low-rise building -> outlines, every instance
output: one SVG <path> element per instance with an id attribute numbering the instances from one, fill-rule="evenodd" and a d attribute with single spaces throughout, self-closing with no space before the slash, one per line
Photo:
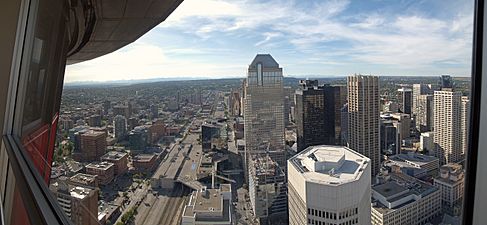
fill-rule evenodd
<path id="1" fill-rule="evenodd" d="M 155 154 L 138 154 L 132 158 L 132 163 L 136 170 L 140 172 L 147 172 L 151 171 L 155 169 L 157 164 L 157 155 Z"/>
<path id="2" fill-rule="evenodd" d="M 406 152 L 408 153 L 399 154 L 387 157 L 387 159 L 383 164 L 388 167 L 397 166 L 399 167 L 402 173 L 412 176 L 416 178 L 421 178 L 427 176 L 436 176 L 438 172 L 439 165 L 439 161 L 437 157 L 411 152 Z"/>
<path id="3" fill-rule="evenodd" d="M 459 216 L 461 212 L 462 203 L 464 192 L 464 172 L 460 164 L 449 163 L 440 167 L 440 176 L 434 179 L 434 186 L 440 189 L 441 193 L 442 205 L 443 211 L 448 214 L 454 216 Z"/>
<path id="4" fill-rule="evenodd" d="M 69 178 L 69 184 L 77 186 L 87 187 L 91 188 L 95 188 L 98 187 L 98 180 L 97 175 L 87 174 L 82 173 L 78 173 L 73 176 Z"/>
<path id="5" fill-rule="evenodd" d="M 227 184 L 221 184 L 219 189 L 209 189 L 203 188 L 202 190 L 194 191 L 191 196 L 188 205 L 184 209 L 181 224 L 184 225 L 228 225 L 235 224 L 232 217 L 233 213 L 232 202 L 231 185 Z"/>
<path id="6" fill-rule="evenodd" d="M 128 170 L 128 154 L 124 152 L 112 151 L 110 151 L 104 155 L 100 158 L 102 161 L 106 161 L 114 164 L 115 166 L 114 171 L 114 175 L 118 176 L 119 175 L 126 173 Z"/>
<path id="7" fill-rule="evenodd" d="M 98 181 L 100 185 L 105 185 L 110 183 L 114 178 L 114 172 L 115 166 L 113 163 L 107 162 L 94 162 L 96 163 L 91 163 L 86 166 L 86 173 L 88 174 L 97 175 Z"/>
<path id="8" fill-rule="evenodd" d="M 425 224 L 441 214 L 441 191 L 436 187 L 410 176 L 400 173 L 393 173 L 382 183 L 372 186 L 372 225 L 379 225 L 408 224 Z"/>

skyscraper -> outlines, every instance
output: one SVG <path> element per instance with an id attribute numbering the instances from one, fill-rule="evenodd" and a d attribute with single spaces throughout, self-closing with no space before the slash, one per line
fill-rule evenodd
<path id="1" fill-rule="evenodd" d="M 431 94 L 431 90 L 430 85 L 422 84 L 413 84 L 412 93 L 412 112 L 415 116 L 417 114 L 417 110 L 416 112 L 418 102 L 418 98 L 420 95 L 424 95 Z"/>
<path id="2" fill-rule="evenodd" d="M 371 166 L 372 176 L 375 176 L 379 172 L 380 164 L 380 145 L 379 140 L 380 136 L 379 129 L 380 112 L 379 85 L 379 80 L 377 76 L 352 75 L 347 78 L 348 90 L 348 111 L 349 115 L 348 126 L 348 139 L 350 148 L 368 157 L 371 161 Z"/>
<path id="3" fill-rule="evenodd" d="M 246 161 L 251 159 L 250 155 L 257 154 L 269 154 L 272 159 L 282 167 L 285 167 L 286 157 L 284 133 L 284 105 L 283 88 L 282 79 L 283 81 L 282 69 L 270 54 L 258 54 L 254 59 L 249 66 L 246 86 L 245 107 L 244 119 L 245 121 L 244 134 L 246 142 L 245 151 Z"/>
<path id="4" fill-rule="evenodd" d="M 433 99 L 434 101 L 434 96 L 432 95 L 419 95 L 416 100 L 415 115 L 416 129 L 420 132 L 432 131 L 434 126 L 434 104 Z"/>
<path id="5" fill-rule="evenodd" d="M 295 118 L 297 129 L 297 148 L 298 152 L 303 150 L 309 146 L 316 145 L 335 145 L 335 98 L 333 88 L 330 86 L 318 85 L 318 80 L 300 80 L 301 89 L 296 90 L 295 95 L 296 106 L 295 110 Z"/>
<path id="6" fill-rule="evenodd" d="M 284 101 L 282 68 L 280 68 L 278 63 L 268 54 L 258 54 L 249 66 L 248 71 L 248 76 L 245 85 L 244 126 L 245 146 L 245 155 L 244 166 L 246 178 L 249 186 L 250 199 L 253 205 L 254 215 L 258 218 L 264 221 L 281 214 L 287 212 L 286 199 L 286 178 L 285 174 L 286 160 L 286 154 L 284 134 Z M 265 172 L 270 164 L 272 164 L 273 172 L 269 173 Z M 276 198 L 285 201 L 277 206 Z M 275 175 L 277 171 L 281 171 L 282 176 Z M 261 163 L 264 157 L 266 163 Z"/>
<path id="7" fill-rule="evenodd" d="M 398 89 L 398 93 L 400 106 L 400 110 L 402 113 L 411 114 L 412 112 L 412 106 L 413 102 L 412 89 L 403 87 L 403 88 Z"/>
<path id="8" fill-rule="evenodd" d="M 289 225 L 314 224 L 359 224 L 364 225 L 371 224 L 371 171 L 370 160 L 364 156 L 346 147 L 338 146 L 311 146 L 291 158 L 288 162 L 288 176 L 289 182 L 288 186 L 289 194 L 288 198 L 289 216 Z"/>
<path id="9" fill-rule="evenodd" d="M 114 137 L 119 140 L 123 139 L 126 135 L 127 131 L 127 121 L 125 117 L 121 115 L 116 115 L 118 116 L 115 116 L 113 121 Z"/>
<path id="10" fill-rule="evenodd" d="M 450 75 L 441 75 L 441 83 L 440 81 L 441 88 L 442 90 L 446 88 L 449 89 L 453 88 L 453 81 Z"/>
<path id="11" fill-rule="evenodd" d="M 462 136 L 461 114 L 462 96 L 461 92 L 455 92 L 450 90 L 434 91 L 434 130 L 435 128 L 434 142 L 436 146 L 436 155 L 440 161 L 440 165 L 448 163 L 455 163 L 460 161 L 463 159 Z"/>

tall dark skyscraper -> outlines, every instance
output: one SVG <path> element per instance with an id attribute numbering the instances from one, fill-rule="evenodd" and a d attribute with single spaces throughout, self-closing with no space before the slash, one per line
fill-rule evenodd
<path id="1" fill-rule="evenodd" d="M 441 89 L 448 88 L 453 88 L 453 81 L 450 75 L 442 75 L 441 77 L 441 81 L 440 86 L 441 84 Z"/>
<path id="2" fill-rule="evenodd" d="M 310 146 L 317 145 L 334 145 L 336 141 L 335 138 L 335 98 L 334 87 L 325 85 L 318 85 L 318 80 L 300 80 L 301 88 L 295 92 L 296 106 L 296 112 L 295 119 L 297 127 L 297 148 L 298 152 Z"/>
<path id="3" fill-rule="evenodd" d="M 413 96 L 412 89 L 403 87 L 403 88 L 398 89 L 398 94 L 400 106 L 400 110 L 402 113 L 411 114 L 412 112 Z"/>

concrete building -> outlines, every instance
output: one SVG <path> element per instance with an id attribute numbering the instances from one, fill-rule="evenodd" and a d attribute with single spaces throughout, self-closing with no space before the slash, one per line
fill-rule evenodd
<path id="1" fill-rule="evenodd" d="M 402 113 L 392 113 L 390 115 L 392 119 L 398 122 L 399 123 L 395 123 L 397 128 L 398 128 L 398 132 L 400 137 L 400 140 L 401 142 L 411 136 L 411 118 L 410 114 Z"/>
<path id="2" fill-rule="evenodd" d="M 231 185 L 227 184 L 221 184 L 219 189 L 205 189 L 194 191 L 191 195 L 187 206 L 185 206 L 182 217 L 181 225 L 230 225 L 235 224 L 232 215 L 234 215 L 232 205 L 232 200 Z"/>
<path id="3" fill-rule="evenodd" d="M 301 88 L 295 91 L 295 97 L 296 104 L 295 109 L 295 123 L 297 127 L 297 151 L 300 152 L 309 146 L 326 144 L 327 145 L 334 145 L 336 140 L 335 133 L 335 94 L 332 86 L 318 85 L 318 80 L 301 80 L 300 83 Z"/>
<path id="4" fill-rule="evenodd" d="M 157 164 L 157 155 L 155 154 L 139 154 L 133 157 L 132 158 L 132 162 L 137 171 L 143 172 L 147 172 L 152 171 L 156 168 Z"/>
<path id="5" fill-rule="evenodd" d="M 94 189 L 98 187 L 98 180 L 97 175 L 87 174 L 82 173 L 78 173 L 73 176 L 69 178 L 68 183 L 72 185 L 77 186 L 86 187 Z"/>
<path id="6" fill-rule="evenodd" d="M 391 168 L 395 166 L 399 167 L 402 173 L 419 179 L 419 178 L 436 176 L 438 174 L 439 164 L 439 160 L 435 157 L 412 152 L 407 153 L 399 154 L 388 157 L 387 158 L 384 163 L 385 166 Z"/>
<path id="7" fill-rule="evenodd" d="M 111 152 L 108 152 L 100 158 L 103 161 L 109 162 L 114 164 L 114 175 L 116 176 L 121 175 L 127 172 L 128 170 L 128 154 L 124 152 L 113 151 L 109 151 Z"/>
<path id="8" fill-rule="evenodd" d="M 348 113 L 349 117 L 348 124 L 348 142 L 350 148 L 364 155 L 370 159 L 372 166 L 371 165 L 372 177 L 379 173 L 380 166 L 380 141 L 379 143 L 380 134 L 379 130 L 380 124 L 380 110 L 379 87 L 379 80 L 377 76 L 352 75 L 347 78 L 348 88 Z"/>
<path id="9" fill-rule="evenodd" d="M 431 85 L 425 84 L 413 84 L 412 91 L 412 111 L 414 115 L 417 115 L 417 111 L 416 110 L 418 106 L 418 97 L 421 95 L 428 95 L 432 94 Z"/>
<path id="10" fill-rule="evenodd" d="M 460 162 L 464 158 L 463 151 L 462 126 L 461 110 L 462 108 L 462 96 L 461 92 L 454 92 L 450 90 L 434 91 L 434 130 L 435 128 L 434 142 L 436 147 L 435 154 L 440 160 L 440 165 L 448 163 L 453 163 Z"/>
<path id="11" fill-rule="evenodd" d="M 371 180 L 370 160 L 364 156 L 346 147 L 338 146 L 312 146 L 299 153 L 288 160 L 289 198 L 289 225 L 314 224 L 360 224 L 364 225 L 371 224 L 370 217 L 371 210 L 370 206 Z"/>
<path id="12" fill-rule="evenodd" d="M 409 225 L 426 224 L 441 213 L 441 191 L 437 188 L 429 184 L 407 175 L 400 173 L 393 173 L 388 176 L 388 180 L 382 183 L 372 186 L 372 225 L 394 225 L 398 224 L 405 225 Z"/>
<path id="13" fill-rule="evenodd" d="M 416 99 L 415 116 L 416 128 L 419 132 L 423 132 L 432 131 L 434 128 L 434 96 L 432 95 L 419 95 Z"/>
<path id="14" fill-rule="evenodd" d="M 50 189 L 57 200 L 61 208 L 75 225 L 99 225 L 98 220 L 98 190 L 85 187 L 76 186 L 70 185 L 65 181 L 61 180 L 57 182 L 50 185 Z"/>
<path id="15" fill-rule="evenodd" d="M 125 138 L 127 134 L 127 121 L 125 117 L 121 115 L 118 115 L 114 117 L 113 122 L 114 136 L 117 140 L 121 140 Z"/>
<path id="16" fill-rule="evenodd" d="M 412 93 L 412 89 L 403 87 L 403 88 L 398 89 L 398 96 L 399 108 L 400 112 L 411 115 L 412 111 L 413 97 Z"/>
<path id="17" fill-rule="evenodd" d="M 94 162 L 96 163 L 92 163 L 88 164 L 85 168 L 87 174 L 97 175 L 99 185 L 106 185 L 113 181 L 114 177 L 114 173 L 115 167 L 113 163 L 105 162 Z"/>
<path id="18" fill-rule="evenodd" d="M 87 131 L 80 134 L 79 137 L 79 151 L 75 150 L 73 153 L 73 159 L 77 161 L 87 161 L 85 162 L 97 161 L 106 151 L 106 144 L 107 146 L 106 137 L 106 132 L 91 131 Z"/>
<path id="19" fill-rule="evenodd" d="M 450 164 L 443 165 L 440 169 L 439 177 L 434 179 L 434 186 L 440 189 L 441 193 L 442 204 L 443 212 L 453 216 L 459 216 L 461 213 L 462 203 L 464 192 L 464 172 L 461 165 L 459 164 L 450 163 Z"/>
<path id="20" fill-rule="evenodd" d="M 286 174 L 283 170 L 271 157 L 267 156 L 253 155 L 253 159 L 249 161 L 249 195 L 254 215 L 257 220 L 262 224 L 269 224 L 270 221 L 277 220 L 283 217 L 287 219 L 287 189 Z"/>

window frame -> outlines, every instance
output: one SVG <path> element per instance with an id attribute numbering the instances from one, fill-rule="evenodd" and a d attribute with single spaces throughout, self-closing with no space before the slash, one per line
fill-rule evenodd
<path id="1" fill-rule="evenodd" d="M 9 86 L 8 88 L 3 131 L 0 143 L 2 143 L 2 153 L 6 156 L 1 163 L 6 164 L 7 170 L 3 175 L 6 175 L 4 181 L 5 186 L 0 196 L 4 195 L 6 197 L 1 202 L 0 207 L 13 206 L 13 200 L 14 191 L 17 190 L 22 194 L 22 202 L 29 217 L 30 224 L 54 225 L 73 224 L 58 205 L 41 175 L 30 158 L 27 154 L 20 140 L 20 135 L 23 129 L 22 125 L 23 105 L 20 101 L 24 98 L 26 91 L 25 89 L 27 80 L 25 74 L 21 74 L 25 65 L 24 60 L 29 60 L 30 54 L 25 55 L 25 50 L 32 47 L 28 40 L 34 36 L 35 24 L 29 24 L 30 20 L 36 19 L 37 11 L 32 14 L 31 9 L 38 6 L 40 0 L 21 0 L 16 34 L 9 78 Z M 7 210 L 11 215 L 3 214 L 7 211 L 0 211 L 0 225 L 6 222 L 5 220 L 11 217 L 14 209 Z"/>

